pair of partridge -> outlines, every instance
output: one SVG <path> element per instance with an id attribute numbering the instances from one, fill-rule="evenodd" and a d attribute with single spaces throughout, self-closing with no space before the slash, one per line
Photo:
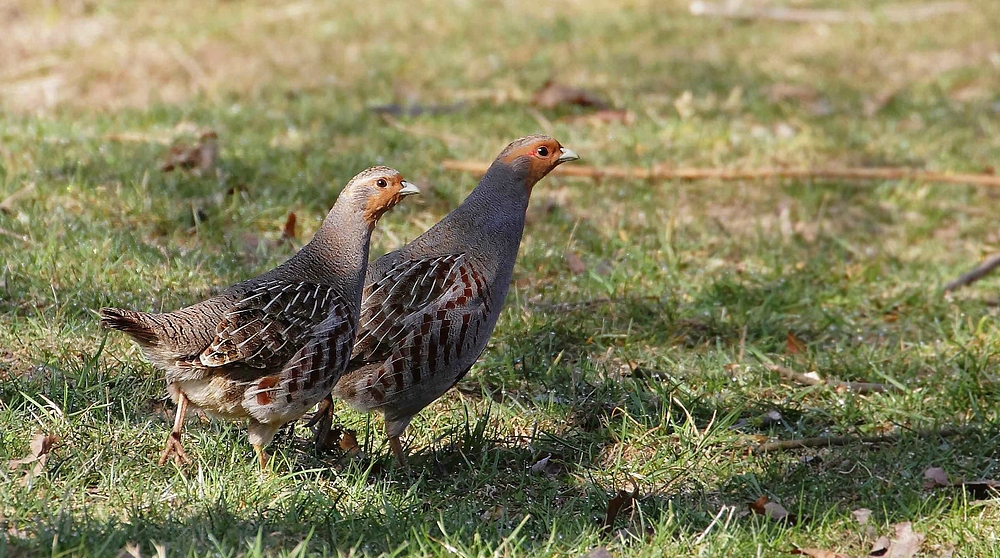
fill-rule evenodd
<path id="1" fill-rule="evenodd" d="M 507 294 L 521 240 L 529 198 L 535 184 L 561 163 L 577 159 L 577 155 L 550 137 L 538 135 L 517 139 L 503 150 L 465 201 L 438 223 L 409 244 L 370 263 L 361 308 L 358 336 L 347 370 L 333 388 L 332 395 L 363 412 L 381 411 L 392 450 L 400 464 L 406 463 L 400 437 L 415 415 L 455 385 L 472 367 L 486 347 L 499 316 Z M 321 446 L 332 423 L 332 399 L 327 397 L 310 423 L 316 427 L 316 444 Z"/>
<path id="2" fill-rule="evenodd" d="M 312 240 L 288 261 L 261 276 L 235 284 L 217 296 L 174 312 L 156 314 L 106 307 L 100 311 L 102 326 L 123 331 L 139 344 L 148 360 L 165 371 L 169 395 L 178 404 L 174 425 L 160 459 L 161 465 L 173 456 L 176 463 L 190 462 L 180 442 L 185 413 L 189 403 L 223 418 L 249 421 L 249 437 L 263 467 L 268 459 L 264 449 L 281 426 L 300 417 L 328 394 L 348 365 L 357 330 L 371 234 L 378 219 L 404 197 L 420 191 L 388 167 L 372 167 L 355 176 L 343 190 Z"/>

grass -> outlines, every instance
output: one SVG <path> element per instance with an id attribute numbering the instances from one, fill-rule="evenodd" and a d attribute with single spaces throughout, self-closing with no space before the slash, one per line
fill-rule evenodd
<path id="1" fill-rule="evenodd" d="M 4 7 L 12 32 L 0 34 L 0 200 L 32 183 L 35 189 L 1 215 L 0 312 L 0 462 L 23 457 L 37 431 L 59 437 L 40 474 L 25 483 L 24 470 L 0 470 L 0 555 L 114 556 L 132 542 L 147 556 L 163 546 L 169 556 L 358 555 L 580 556 L 602 545 L 618 556 L 771 556 L 805 545 L 861 555 L 896 522 L 912 521 L 929 557 L 953 547 L 963 556 L 995 556 L 997 502 L 974 502 L 958 490 L 923 490 L 923 471 L 939 465 L 955 479 L 996 478 L 1000 394 L 995 373 L 1000 347 L 995 276 L 946 298 L 939 287 L 998 247 L 994 190 L 894 182 L 651 183 L 547 179 L 535 189 L 513 288 L 489 348 L 467 379 L 414 420 L 405 440 L 413 457 L 407 470 L 393 468 L 378 420 L 338 408 L 338 421 L 358 432 L 363 456 L 313 455 L 301 425 L 274 445 L 275 474 L 260 475 L 242 425 L 191 419 L 185 443 L 196 464 L 183 470 L 154 464 L 170 425 L 163 381 L 127 339 L 99 331 L 92 309 L 111 304 L 152 310 L 176 308 L 277 264 L 292 253 L 276 241 L 289 211 L 298 214 L 301 242 L 311 235 L 347 178 L 371 163 L 391 163 L 426 191 L 382 219 L 373 241 L 379 254 L 413 238 L 462 200 L 476 179 L 440 170 L 445 158 L 490 159 L 511 139 L 546 128 L 591 164 L 735 166 L 847 163 L 971 171 L 999 165 L 1000 17 L 989 0 L 968 1 L 970 12 L 907 25 L 797 25 L 695 18 L 683 2 L 431 3 L 136 2 L 19 2 Z M 637 116 L 632 124 L 599 125 L 571 119 L 580 108 L 532 114 L 529 93 L 551 76 L 598 92 Z M 216 129 L 222 146 L 217 177 L 158 172 L 157 165 L 169 142 Z M 763 454 L 747 451 L 761 439 L 901 432 L 897 443 Z M 898 393 L 863 395 L 793 385 L 763 368 L 761 358 L 836 378 L 894 384 Z M 373 103 L 460 104 L 455 112 L 402 118 L 395 128 L 365 108 Z M 748 513 L 746 505 L 765 494 L 800 519 L 791 526 Z M 601 527 L 609 501 L 621 490 L 638 491 L 637 503 L 606 532 Z M 943 426 L 967 426 L 961 437 L 923 437 L 907 432 Z M 815 2 L 796 5 L 878 10 L 882 2 Z M 575 276 L 564 261 L 567 250 L 578 253 L 588 270 Z M 851 511 L 872 509 L 871 530 L 856 524 Z M 763 427 L 767 411 L 779 411 L 782 421 Z M 530 468 L 548 455 L 550 464 L 539 475 Z M 806 349 L 788 351 L 789 331 Z"/>

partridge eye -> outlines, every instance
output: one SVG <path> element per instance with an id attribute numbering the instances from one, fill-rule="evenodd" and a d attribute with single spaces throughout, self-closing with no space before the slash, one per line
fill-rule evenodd
<path id="1" fill-rule="evenodd" d="M 387 187 L 388 183 L 385 179 L 378 179 L 377 183 L 376 183 L 379 188 L 383 188 Z"/>
<path id="2" fill-rule="evenodd" d="M 543 157 L 547 157 L 549 154 L 547 147 L 543 146 L 541 146 L 537 148 L 536 152 L 538 156 Z"/>

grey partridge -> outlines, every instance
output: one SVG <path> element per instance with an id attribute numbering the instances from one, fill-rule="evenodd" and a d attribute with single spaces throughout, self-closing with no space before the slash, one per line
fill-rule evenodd
<path id="1" fill-rule="evenodd" d="M 348 369 L 333 388 L 332 395 L 363 412 L 379 411 L 384 415 L 386 432 L 392 450 L 401 466 L 406 460 L 399 438 L 415 415 L 455 385 L 466 374 L 484 350 L 500 314 L 509 287 L 523 231 L 529 197 L 535 184 L 559 164 L 579 158 L 575 153 L 548 136 L 534 135 L 515 140 L 503 150 L 465 201 L 433 227 L 407 245 L 374 261 L 368 268 L 357 339 Z M 316 425 L 316 444 L 321 447 L 332 422 L 332 398 L 326 398 L 309 425 Z"/>
<path id="2" fill-rule="evenodd" d="M 405 196 L 420 192 L 396 171 L 386 167 L 373 167 L 358 174 L 347 184 L 311 241 L 285 263 L 258 277 L 235 284 L 217 296 L 173 312 L 156 314 L 106 307 L 100 310 L 102 326 L 123 331 L 138 343 L 147 359 L 165 371 L 169 395 L 178 404 L 174 425 L 159 462 L 163 465 L 172 455 L 177 463 L 190 462 L 179 440 L 188 403 L 224 419 L 249 421 L 249 437 L 263 467 L 268 459 L 263 449 L 283 424 L 297 419 L 327 395 L 348 364 L 357 328 L 371 234 L 378 219 Z"/>

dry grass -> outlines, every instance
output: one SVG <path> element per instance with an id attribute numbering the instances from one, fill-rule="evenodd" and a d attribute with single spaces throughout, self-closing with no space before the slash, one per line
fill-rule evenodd
<path id="1" fill-rule="evenodd" d="M 0 7 L 6 24 L 0 41 L 0 92 L 7 110 L 32 111 L 62 107 L 113 109 L 182 102 L 199 96 L 217 100 L 228 94 L 249 95 L 269 86 L 290 89 L 352 88 L 373 81 L 377 96 L 456 98 L 522 99 L 551 73 L 563 80 L 607 91 L 614 98 L 640 96 L 654 109 L 664 87 L 675 88 L 688 76 L 662 71 L 685 66 L 735 68 L 778 82 L 789 82 L 823 90 L 850 85 L 882 102 L 905 88 L 933 83 L 944 73 L 956 75 L 946 86 L 948 95 L 958 103 L 984 99 L 998 87 L 997 71 L 963 76 L 963 70 L 1000 65 L 1000 40 L 996 36 L 996 15 L 990 0 L 970 0 L 971 11 L 911 25 L 875 26 L 783 25 L 780 32 L 756 35 L 754 48 L 747 49 L 719 33 L 680 43 L 672 38 L 677 32 L 697 35 L 715 22 L 686 17 L 687 2 L 636 0 L 612 3 L 581 0 L 547 3 L 518 0 L 496 4 L 461 2 L 325 2 L 306 0 L 294 2 L 128 2 L 101 4 L 86 0 L 37 2 L 9 0 Z M 627 57 L 603 45 L 624 40 L 632 45 Z M 619 63 L 645 71 L 624 74 L 611 71 Z M 392 83 L 378 83 L 386 76 L 373 76 L 374 68 L 392 73 Z M 638 27 L 636 18 L 651 18 L 656 25 Z"/>

